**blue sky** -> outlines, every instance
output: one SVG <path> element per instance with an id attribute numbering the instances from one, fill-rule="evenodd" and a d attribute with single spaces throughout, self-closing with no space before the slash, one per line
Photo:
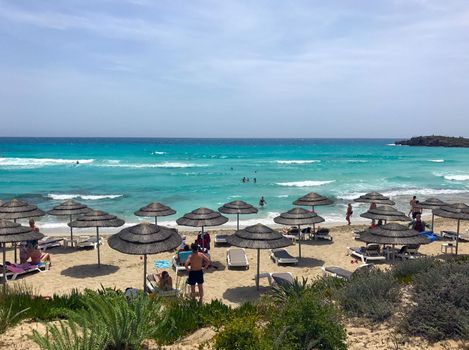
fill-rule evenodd
<path id="1" fill-rule="evenodd" d="M 0 136 L 124 136 L 175 137 L 400 137 L 425 134 L 469 135 L 469 1 L 414 0 L 300 1 L 267 0 L 263 1 L 171 0 L 0 0 Z"/>

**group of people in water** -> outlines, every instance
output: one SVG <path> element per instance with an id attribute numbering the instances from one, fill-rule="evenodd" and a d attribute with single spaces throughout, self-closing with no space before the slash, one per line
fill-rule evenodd
<path id="1" fill-rule="evenodd" d="M 245 183 L 250 182 L 250 179 L 247 177 L 243 177 L 241 181 L 241 182 Z M 257 180 L 255 176 L 252 180 L 253 183 L 257 183 Z"/>

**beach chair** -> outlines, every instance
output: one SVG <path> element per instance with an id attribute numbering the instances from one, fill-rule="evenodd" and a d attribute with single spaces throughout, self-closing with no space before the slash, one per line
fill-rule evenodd
<path id="1" fill-rule="evenodd" d="M 215 237 L 214 244 L 216 247 L 219 246 L 225 246 L 229 245 L 228 241 L 227 240 L 228 235 L 222 234 L 217 234 Z"/>
<path id="2" fill-rule="evenodd" d="M 45 250 L 55 247 L 61 247 L 64 240 L 64 238 L 58 237 L 47 237 L 47 236 L 42 239 L 38 241 L 38 248 L 42 250 L 43 251 L 47 251 Z"/>
<path id="3" fill-rule="evenodd" d="M 6 275 L 6 279 L 9 280 L 14 280 L 19 276 L 27 274 L 34 272 L 40 272 L 44 271 L 46 267 L 45 264 L 35 265 L 33 265 L 29 263 L 26 263 L 22 264 L 7 264 L 6 267 L 7 272 Z M 0 266 L 0 271 L 3 271 L 3 266 Z M 0 275 L 2 279 L 3 277 L 3 273 Z"/>
<path id="4" fill-rule="evenodd" d="M 380 246 L 377 244 L 369 244 L 365 247 L 347 247 L 348 251 L 348 255 L 354 256 L 359 259 L 364 263 L 372 262 L 376 263 L 378 262 L 382 262 L 386 260 L 385 256 L 381 254 L 380 250 Z"/>
<path id="5" fill-rule="evenodd" d="M 313 234 L 315 240 L 319 239 L 328 240 L 332 241 L 332 236 L 330 236 L 330 230 L 326 228 L 322 228 Z"/>
<path id="6" fill-rule="evenodd" d="M 424 255 L 418 252 L 420 245 L 406 245 L 402 246 L 398 253 L 395 256 L 403 260 L 411 259 L 415 259 L 424 256 Z"/>
<path id="7" fill-rule="evenodd" d="M 307 227 L 301 230 L 301 232 L 303 237 L 304 237 L 305 239 L 307 234 L 309 240 L 310 239 L 313 237 L 312 231 L 312 228 L 311 227 Z"/>
<path id="8" fill-rule="evenodd" d="M 183 272 L 186 271 L 185 264 L 185 263 L 192 252 L 190 251 L 181 251 L 172 257 L 172 265 L 176 272 L 177 273 L 181 271 Z"/>
<path id="9" fill-rule="evenodd" d="M 88 237 L 90 238 L 83 239 L 79 239 L 77 242 L 76 247 L 79 248 L 91 248 L 96 249 L 99 243 L 100 246 L 101 245 L 103 244 L 103 241 L 101 237 L 99 238 L 99 242 L 96 237 Z"/>
<path id="10" fill-rule="evenodd" d="M 286 285 L 293 284 L 294 280 L 294 279 L 293 275 L 289 272 L 277 272 L 275 273 L 269 273 L 269 284 L 272 286 L 282 286 Z"/>
<path id="11" fill-rule="evenodd" d="M 279 248 L 277 249 L 271 249 L 270 252 L 271 259 L 276 263 L 279 264 L 297 264 L 299 260 L 295 257 L 289 254 L 287 250 L 283 248 Z"/>
<path id="12" fill-rule="evenodd" d="M 176 296 L 178 296 L 181 292 L 181 290 L 179 289 L 164 290 L 158 290 L 158 288 L 156 282 L 153 278 L 153 275 L 149 274 L 147 274 L 145 279 L 146 285 L 146 292 L 152 294 L 154 294 L 159 297 Z"/>
<path id="13" fill-rule="evenodd" d="M 336 266 L 325 266 L 325 265 L 321 267 L 324 276 L 331 276 L 335 278 L 339 278 L 347 280 L 349 280 L 357 273 L 364 270 L 365 269 L 369 269 L 373 267 L 375 265 L 371 264 L 364 264 L 360 266 L 354 271 L 350 271 Z"/>
<path id="14" fill-rule="evenodd" d="M 441 234 L 441 237 L 450 239 L 455 240 L 456 240 L 458 236 L 457 232 L 451 231 L 441 231 L 440 236 Z M 459 241 L 469 241 L 469 232 L 464 232 L 466 233 L 459 233 Z"/>
<path id="15" fill-rule="evenodd" d="M 228 268 L 238 267 L 242 267 L 246 269 L 246 270 L 249 269 L 249 263 L 244 249 L 242 248 L 238 248 L 232 247 L 227 249 L 226 254 L 227 264 Z"/>

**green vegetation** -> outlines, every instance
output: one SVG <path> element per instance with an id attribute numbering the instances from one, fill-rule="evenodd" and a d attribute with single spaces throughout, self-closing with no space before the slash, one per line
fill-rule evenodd
<path id="1" fill-rule="evenodd" d="M 23 284 L 7 287 L 0 295 L 0 333 L 24 319 L 56 322 L 48 323 L 46 334 L 33 333 L 32 338 L 43 350 L 141 349 L 146 339 L 153 339 L 158 345 L 168 345 L 204 327 L 210 327 L 217 332 L 213 339 L 199 346 L 217 350 L 233 349 L 237 350 L 298 349 L 346 349 L 346 332 L 343 324 L 344 316 L 354 316 L 373 323 L 389 320 L 401 333 L 411 336 L 420 336 L 430 341 L 449 339 L 469 340 L 469 259 L 462 257 L 445 261 L 428 258 L 404 261 L 385 271 L 376 268 L 356 273 L 350 281 L 333 278 L 324 278 L 295 280 L 294 284 L 277 286 L 254 303 L 246 303 L 238 307 L 231 307 L 217 300 L 202 304 L 187 298 L 169 298 L 155 299 L 142 294 L 128 300 L 121 291 L 109 289 L 74 291 L 67 295 L 48 298 L 37 297 L 30 288 Z"/>

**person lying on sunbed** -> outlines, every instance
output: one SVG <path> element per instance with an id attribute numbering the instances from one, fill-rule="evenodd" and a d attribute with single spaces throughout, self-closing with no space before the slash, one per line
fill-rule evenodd
<path id="1" fill-rule="evenodd" d="M 172 279 L 168 272 L 166 271 L 162 271 L 164 272 L 153 274 L 153 280 L 158 283 L 157 284 L 157 290 L 162 291 L 169 291 L 173 289 L 173 284 Z"/>

